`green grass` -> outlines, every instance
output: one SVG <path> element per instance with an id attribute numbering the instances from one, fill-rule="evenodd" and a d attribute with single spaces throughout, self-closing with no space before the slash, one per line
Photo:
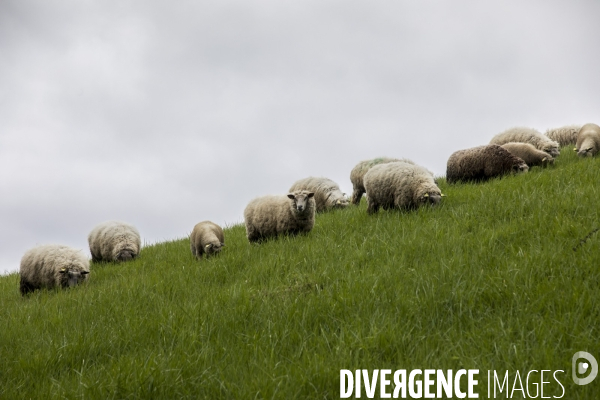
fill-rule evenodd
<path id="1" fill-rule="evenodd" d="M 566 374 L 558 375 L 569 399 L 593 399 L 600 393 L 600 380 L 579 388 L 571 379 L 571 356 L 583 349 L 599 357 L 600 275 L 598 264 L 600 233 L 592 233 L 584 243 L 579 242 L 600 225 L 598 212 L 600 159 L 578 159 L 567 146 L 553 167 L 479 184 L 447 185 L 442 178 L 438 184 L 447 196 L 439 207 L 407 212 L 396 211 L 367 216 L 364 198 L 360 206 L 316 216 L 316 226 L 310 234 L 249 245 L 242 225 L 225 229 L 226 247 L 218 257 L 197 261 L 192 257 L 187 238 L 144 247 L 138 260 L 125 264 L 93 264 L 88 284 L 65 291 L 40 291 L 21 299 L 16 273 L 0 278 L 0 399 L 84 398 L 101 399 L 167 398 L 247 399 L 338 398 L 340 369 L 479 369 L 479 398 L 486 398 L 487 370 L 510 371 L 511 383 L 517 369 L 524 375 L 531 369 L 565 370 Z M 561 395 L 557 385 L 548 385 L 544 395 Z"/>

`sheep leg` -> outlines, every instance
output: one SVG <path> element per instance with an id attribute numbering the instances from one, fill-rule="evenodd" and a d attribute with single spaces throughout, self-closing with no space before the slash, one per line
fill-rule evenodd
<path id="1" fill-rule="evenodd" d="M 365 192 L 366 191 L 359 189 L 361 188 L 354 188 L 351 199 L 351 203 L 355 205 L 359 204 L 362 197 Z"/>
<path id="2" fill-rule="evenodd" d="M 34 291 L 36 288 L 36 287 L 25 280 L 21 277 L 20 284 L 20 291 L 23 296 L 30 292 Z"/>
<path id="3" fill-rule="evenodd" d="M 370 215 L 377 213 L 380 207 L 381 206 L 377 203 L 373 201 L 368 201 L 367 213 Z"/>

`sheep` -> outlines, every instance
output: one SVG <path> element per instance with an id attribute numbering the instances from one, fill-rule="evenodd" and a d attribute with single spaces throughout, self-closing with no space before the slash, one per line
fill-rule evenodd
<path id="1" fill-rule="evenodd" d="M 554 163 L 554 159 L 547 153 L 543 151 L 537 149 L 532 145 L 528 143 L 508 142 L 510 143 L 503 144 L 501 147 L 507 150 L 512 154 L 517 157 L 522 158 L 529 167 L 538 166 L 543 166 Z"/>
<path id="2" fill-rule="evenodd" d="M 203 254 L 208 256 L 219 253 L 225 245 L 223 229 L 218 225 L 210 221 L 204 221 L 195 225 L 190 236 L 190 245 L 192 254 L 198 259 L 201 259 Z"/>
<path id="3" fill-rule="evenodd" d="M 23 296 L 37 289 L 47 288 L 48 289 L 72 287 L 87 280 L 89 272 L 89 261 L 79 250 L 63 245 L 41 245 L 27 251 L 21 259 L 20 268 L 20 291 Z"/>
<path id="4" fill-rule="evenodd" d="M 96 226 L 89 234 L 88 240 L 92 261 L 114 261 L 116 262 L 132 260 L 138 256 L 141 246 L 141 241 L 139 231 L 133 226 L 124 222 L 114 221 L 107 221 Z"/>
<path id="5" fill-rule="evenodd" d="M 442 195 L 429 170 L 417 165 L 401 162 L 392 162 L 374 166 L 365 174 L 363 179 L 367 197 L 367 210 L 368 214 L 376 213 L 382 207 L 387 210 L 392 208 L 405 209 L 413 209 L 425 204 L 435 205 L 439 203 Z"/>
<path id="6" fill-rule="evenodd" d="M 558 128 L 548 129 L 545 134 L 548 138 L 556 142 L 561 146 L 574 145 L 577 140 L 577 135 L 580 129 L 581 129 L 581 125 L 569 125 Z"/>
<path id="7" fill-rule="evenodd" d="M 529 168 L 525 162 L 520 158 L 513 155 L 507 150 L 498 145 L 491 144 L 457 151 L 448 158 L 446 177 L 448 183 L 454 183 L 460 181 L 481 181 L 505 174 L 510 173 L 527 172 Z"/>
<path id="8" fill-rule="evenodd" d="M 407 159 L 400 159 L 383 157 L 361 161 L 353 168 L 350 175 L 350 179 L 353 185 L 353 192 L 351 198 L 351 203 L 355 205 L 359 204 L 363 194 L 365 193 L 365 189 L 363 181 L 364 176 L 368 171 L 371 168 L 376 165 L 387 163 L 400 161 L 411 164 L 416 164 L 412 161 Z"/>
<path id="9" fill-rule="evenodd" d="M 313 192 L 303 190 L 290 193 L 286 195 L 265 196 L 257 198 L 251 201 L 244 210 L 244 214 L 247 237 L 250 242 L 256 242 L 266 238 L 283 234 L 290 234 L 307 233 L 311 231 L 314 225 L 316 205 Z"/>
<path id="10" fill-rule="evenodd" d="M 597 154 L 600 149 L 600 126 L 593 123 L 590 123 L 583 125 L 578 134 L 576 145 L 575 149 L 580 157 L 592 157 Z"/>
<path id="11" fill-rule="evenodd" d="M 547 153 L 553 157 L 557 157 L 560 153 L 558 143 L 541 134 L 540 132 L 534 129 L 525 127 L 515 127 L 498 134 L 491 139 L 490 144 L 502 145 L 511 142 L 515 142 L 530 143 L 537 149 Z"/>
<path id="12" fill-rule="evenodd" d="M 335 208 L 344 208 L 348 206 L 348 201 L 344 193 L 342 193 L 337 183 L 329 179 L 325 178 L 308 177 L 297 181 L 293 184 L 289 190 L 290 193 L 296 191 L 306 190 L 314 193 L 316 208 L 317 213 L 326 211 Z"/>

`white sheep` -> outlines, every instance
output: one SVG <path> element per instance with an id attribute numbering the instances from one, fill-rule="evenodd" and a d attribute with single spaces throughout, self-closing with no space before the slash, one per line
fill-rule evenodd
<path id="1" fill-rule="evenodd" d="M 365 175 L 369 169 L 376 165 L 400 161 L 411 164 L 416 164 L 412 161 L 407 159 L 402 159 L 383 157 L 372 159 L 359 162 L 352 170 L 350 176 L 351 183 L 353 184 L 353 192 L 351 198 L 351 204 L 359 204 L 363 194 L 365 193 L 365 189 L 363 180 Z"/>
<path id="2" fill-rule="evenodd" d="M 344 194 L 340 189 L 337 183 L 327 178 L 308 177 L 297 181 L 293 184 L 289 190 L 290 194 L 292 192 L 304 190 L 314 193 L 314 197 L 316 205 L 316 212 L 323 212 L 330 209 L 337 208 L 344 208 L 348 206 L 348 201 Z"/>
<path id="3" fill-rule="evenodd" d="M 115 262 L 132 260 L 138 256 L 141 248 L 141 241 L 139 231 L 133 226 L 124 222 L 114 221 L 108 221 L 95 226 L 88 236 L 88 242 L 93 261 L 115 261 Z"/>
<path id="4" fill-rule="evenodd" d="M 370 214 L 376 213 L 382 206 L 385 210 L 393 208 L 412 209 L 427 204 L 438 204 L 442 196 L 441 192 L 436 184 L 430 171 L 420 166 L 402 162 L 392 162 L 373 166 L 364 176 L 364 184 L 366 191 L 368 207 L 366 211 Z"/>
<path id="5" fill-rule="evenodd" d="M 37 289 L 48 288 L 46 289 L 63 288 L 74 286 L 85 281 L 89 273 L 89 261 L 79 250 L 63 245 L 42 245 L 27 251 L 21 259 L 20 268 L 20 291 L 22 295 L 26 294 Z"/>
<path id="6" fill-rule="evenodd" d="M 249 203 L 245 209 L 244 214 L 247 237 L 250 242 L 255 242 L 266 238 L 283 234 L 290 234 L 307 233 L 311 231 L 314 225 L 316 207 L 313 192 L 305 191 L 298 191 L 285 195 L 265 196 L 254 199 Z"/>
<path id="7" fill-rule="evenodd" d="M 490 144 L 502 145 L 511 142 L 515 142 L 530 143 L 537 149 L 545 152 L 549 154 L 553 157 L 557 157 L 560 153 L 559 144 L 545 136 L 535 129 L 524 127 L 514 127 L 496 135 L 491 139 Z"/>
<path id="8" fill-rule="evenodd" d="M 503 144 L 501 147 L 509 151 L 513 155 L 522 159 L 529 167 L 538 166 L 543 166 L 554 163 L 554 159 L 547 153 L 543 151 L 537 149 L 529 143 L 508 142 L 510 143 Z"/>
<path id="9" fill-rule="evenodd" d="M 529 168 L 524 160 L 512 154 L 507 150 L 498 145 L 491 144 L 457 151 L 452 154 L 449 158 L 447 164 L 446 178 L 448 183 L 452 184 L 461 181 L 482 181 L 509 173 L 527 172 Z"/>
<path id="10" fill-rule="evenodd" d="M 224 233 L 222 228 L 218 225 L 210 221 L 204 221 L 195 225 L 190 236 L 190 246 L 192 254 L 198 259 L 202 258 L 202 254 L 206 254 L 208 256 L 219 253 L 225 245 L 224 240 Z"/>
<path id="11" fill-rule="evenodd" d="M 569 125 L 558 128 L 548 129 L 545 134 L 548 138 L 556 142 L 561 146 L 574 145 L 577 140 L 577 135 L 580 129 L 581 129 L 581 125 Z"/>
<path id="12" fill-rule="evenodd" d="M 576 145 L 575 149 L 580 157 L 591 157 L 597 154 L 600 149 L 600 126 L 593 123 L 589 123 L 584 125 L 578 133 Z"/>

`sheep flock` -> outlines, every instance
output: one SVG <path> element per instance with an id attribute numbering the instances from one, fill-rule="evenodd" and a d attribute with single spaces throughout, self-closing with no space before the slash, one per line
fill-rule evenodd
<path id="1" fill-rule="evenodd" d="M 366 193 L 367 214 L 376 214 L 381 207 L 385 210 L 399 209 L 408 212 L 420 207 L 435 206 L 445 201 L 431 171 L 406 158 L 379 157 L 358 162 L 349 174 L 354 193 L 348 198 L 337 183 L 325 177 L 306 177 L 295 181 L 286 192 L 258 197 L 248 203 L 243 213 L 247 238 L 250 243 L 259 243 L 267 239 L 311 233 L 319 214 L 359 204 Z M 581 157 L 594 157 L 600 152 L 600 126 L 589 123 L 584 125 L 568 125 L 547 130 L 545 134 L 528 127 L 514 127 L 493 136 L 489 143 L 471 148 L 458 150 L 451 154 L 447 162 L 446 181 L 450 184 L 465 182 L 475 183 L 497 177 L 527 172 L 531 167 L 545 167 L 554 163 L 560 152 L 560 147 L 575 145 L 574 151 Z M 90 260 L 80 250 L 62 245 L 41 245 L 28 250 L 22 257 L 20 267 L 20 292 L 24 296 L 38 289 L 56 289 L 74 287 L 89 280 Z M 103 263 L 116 263 L 122 265 L 139 257 L 142 246 L 140 234 L 135 226 L 121 221 L 106 221 L 95 226 L 88 235 L 89 249 L 93 266 Z M 197 260 L 220 253 L 225 245 L 224 230 L 209 219 L 195 224 L 189 236 L 191 255 Z"/>

